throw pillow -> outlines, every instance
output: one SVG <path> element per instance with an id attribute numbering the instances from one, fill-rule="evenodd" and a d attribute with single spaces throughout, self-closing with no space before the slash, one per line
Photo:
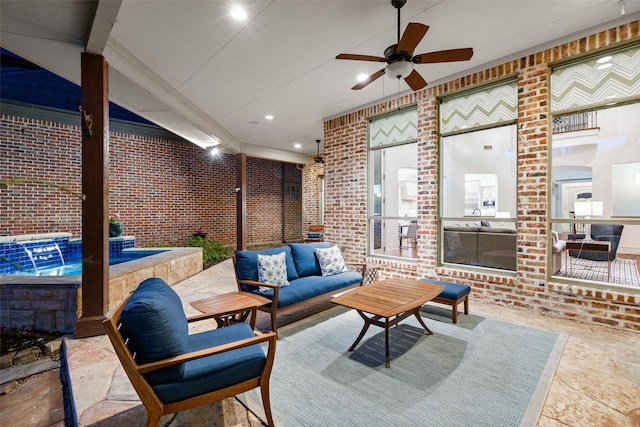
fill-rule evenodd
<path id="1" fill-rule="evenodd" d="M 316 248 L 315 251 L 317 257 L 322 271 L 322 276 L 329 276 L 348 271 L 348 270 L 341 253 L 338 247 L 335 245 L 329 248 Z"/>
<path id="2" fill-rule="evenodd" d="M 274 255 L 267 255 L 257 254 L 258 271 L 258 281 L 273 284 L 282 287 L 288 286 L 291 283 L 287 280 L 286 257 L 285 251 Z M 269 287 L 259 287 L 260 292 L 266 292 L 271 290 Z"/>

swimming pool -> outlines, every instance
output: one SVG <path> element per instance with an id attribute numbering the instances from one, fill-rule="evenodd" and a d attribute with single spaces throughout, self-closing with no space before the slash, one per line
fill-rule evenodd
<path id="1" fill-rule="evenodd" d="M 19 276 L 73 276 L 82 274 L 82 241 L 78 239 L 72 239 L 70 233 L 50 233 L 29 235 L 0 237 L 0 275 Z M 122 237 L 109 239 L 109 265 L 111 266 L 135 260 L 164 252 L 167 249 L 147 248 L 135 248 L 135 236 L 124 236 Z"/>
<path id="2" fill-rule="evenodd" d="M 45 268 L 22 270 L 17 270 L 9 274 L 23 276 L 72 276 L 82 274 L 82 262 L 81 261 Z M 125 249 L 120 254 L 121 256 L 117 258 L 110 258 L 109 263 L 110 266 L 139 259 L 164 252 L 166 250 L 143 250 L 129 251 Z"/>

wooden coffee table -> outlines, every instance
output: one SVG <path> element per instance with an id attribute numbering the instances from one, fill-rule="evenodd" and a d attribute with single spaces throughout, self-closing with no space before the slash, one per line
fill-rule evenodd
<path id="1" fill-rule="evenodd" d="M 257 307 L 265 305 L 272 301 L 264 297 L 247 292 L 236 291 L 229 293 L 217 295 L 204 299 L 190 302 L 190 305 L 207 316 L 214 317 L 219 327 L 227 326 L 233 323 L 245 321 L 251 315 L 249 322 L 253 330 L 255 328 L 256 314 Z"/>
<path id="2" fill-rule="evenodd" d="M 419 311 L 422 305 L 436 297 L 441 293 L 445 286 L 411 279 L 399 278 L 393 278 L 374 282 L 370 284 L 353 289 L 333 298 L 331 302 L 355 309 L 365 322 L 362 331 L 348 351 L 353 351 L 365 334 L 371 324 L 384 328 L 385 336 L 386 367 L 390 368 L 389 335 L 389 328 L 413 314 L 428 334 L 432 333 L 421 318 Z"/>

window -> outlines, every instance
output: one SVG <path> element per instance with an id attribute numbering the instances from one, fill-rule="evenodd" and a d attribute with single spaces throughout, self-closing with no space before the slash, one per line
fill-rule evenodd
<path id="1" fill-rule="evenodd" d="M 517 255 L 515 218 L 517 205 L 516 196 L 517 175 L 516 150 L 517 139 L 516 134 L 517 99 L 516 82 L 511 81 L 443 100 L 441 104 L 440 127 L 442 133 L 440 151 L 441 163 L 440 186 L 441 262 L 475 268 L 490 268 L 515 271 Z"/>
<path id="2" fill-rule="evenodd" d="M 285 189 L 286 196 L 287 200 L 298 200 L 300 192 L 300 186 L 297 184 L 286 184 Z"/>
<path id="3" fill-rule="evenodd" d="M 634 255 L 640 253 L 640 177 L 636 185 L 636 175 L 640 176 L 640 125 L 637 119 L 640 115 L 640 45 L 553 68 L 551 81 L 552 109 L 554 127 L 551 142 L 550 223 L 552 238 L 550 248 L 552 261 L 550 275 L 596 287 L 627 286 L 640 286 Z"/>
<path id="4" fill-rule="evenodd" d="M 369 255 L 401 257 L 413 259 L 417 258 L 417 242 L 419 238 L 417 227 L 418 212 L 417 195 L 417 110 L 413 108 L 369 120 L 369 129 Z"/>

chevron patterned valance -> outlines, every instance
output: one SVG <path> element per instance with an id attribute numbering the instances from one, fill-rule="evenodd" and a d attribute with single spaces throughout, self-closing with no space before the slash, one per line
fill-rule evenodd
<path id="1" fill-rule="evenodd" d="M 587 107 L 613 102 L 617 100 L 626 100 L 640 97 L 640 44 L 627 49 L 611 53 L 605 53 L 597 57 L 591 58 L 582 62 L 556 68 L 552 70 L 551 81 L 551 108 L 553 112 L 583 109 Z"/>
<path id="2" fill-rule="evenodd" d="M 377 118 L 370 119 L 369 134 L 369 147 L 373 148 L 398 144 L 402 143 L 413 142 L 417 140 L 417 109 L 411 108 Z"/>
<path id="3" fill-rule="evenodd" d="M 459 96 L 443 99 L 440 111 L 440 133 L 444 134 L 486 126 L 494 124 L 517 120 L 517 81 L 510 81 L 499 85 L 481 89 Z"/>

